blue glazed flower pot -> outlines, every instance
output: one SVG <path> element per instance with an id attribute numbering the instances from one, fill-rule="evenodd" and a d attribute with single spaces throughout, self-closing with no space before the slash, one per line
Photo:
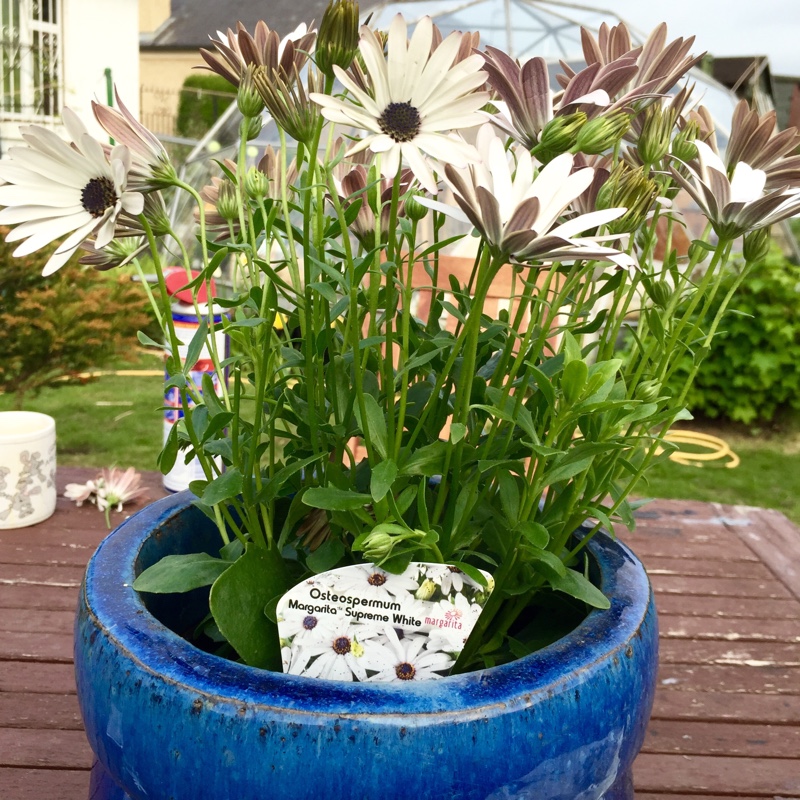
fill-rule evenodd
<path id="1" fill-rule="evenodd" d="M 183 493 L 157 502 L 127 520 L 104 541 L 88 565 L 76 622 L 75 659 L 79 700 L 89 740 L 98 760 L 92 776 L 92 800 L 365 800 L 403 798 L 418 800 L 626 800 L 633 797 L 631 765 L 641 745 L 653 700 L 657 661 L 657 625 L 651 590 L 644 569 L 626 547 L 600 534 L 590 545 L 601 587 L 611 600 L 610 611 L 594 611 L 569 636 L 532 655 L 497 668 L 410 685 L 330 682 L 253 669 L 199 651 L 156 618 L 179 630 L 196 622 L 203 603 L 188 603 L 177 615 L 168 597 L 148 596 L 149 611 L 130 585 L 139 572 L 166 554 L 218 548 L 216 529 Z"/>

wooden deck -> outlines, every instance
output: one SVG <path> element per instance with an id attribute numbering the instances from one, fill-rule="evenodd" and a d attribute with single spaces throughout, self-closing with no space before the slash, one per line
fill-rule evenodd
<path id="1" fill-rule="evenodd" d="M 638 531 L 626 537 L 648 568 L 656 593 L 661 625 L 661 667 L 654 711 L 645 746 L 634 767 L 638 800 L 734 798 L 784 800 L 800 800 L 800 531 L 777 512 L 683 501 L 658 501 L 640 510 Z M 88 800 L 88 773 L 92 757 L 81 728 L 72 671 L 72 621 L 83 566 L 106 531 L 103 516 L 91 505 L 79 509 L 62 498 L 52 519 L 35 527 L 0 532 L 0 800 Z M 59 492 L 67 482 L 84 481 L 94 475 L 90 470 L 60 469 Z M 161 495 L 159 475 L 147 475 L 152 500 Z"/>

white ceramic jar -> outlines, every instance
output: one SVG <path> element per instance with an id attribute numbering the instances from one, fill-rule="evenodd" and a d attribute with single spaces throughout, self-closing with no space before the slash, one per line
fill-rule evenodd
<path id="1" fill-rule="evenodd" d="M 42 413 L 25 411 L 0 411 L 0 529 L 20 528 L 38 523 L 50 517 L 55 510 L 57 493 L 55 480 L 56 460 L 56 434 L 55 419 Z"/>

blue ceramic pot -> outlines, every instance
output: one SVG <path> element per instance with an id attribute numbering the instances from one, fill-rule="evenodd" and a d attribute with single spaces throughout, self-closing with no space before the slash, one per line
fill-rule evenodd
<path id="1" fill-rule="evenodd" d="M 411 685 L 330 682 L 254 669 L 201 652 L 156 618 L 179 630 L 198 621 L 203 597 L 175 612 L 175 604 L 150 594 L 147 608 L 130 586 L 137 574 L 165 554 L 218 549 L 216 528 L 181 493 L 153 504 L 123 523 L 103 542 L 88 565 L 76 623 L 75 654 L 78 694 L 89 742 L 97 756 L 91 796 L 94 800 L 363 800 L 618 800 L 632 798 L 631 765 L 642 743 L 654 693 L 657 658 L 657 624 L 650 586 L 643 568 L 626 547 L 601 534 L 589 545 L 598 569 L 601 588 L 611 599 L 610 611 L 594 611 L 569 636 L 535 654 L 497 668 Z"/>

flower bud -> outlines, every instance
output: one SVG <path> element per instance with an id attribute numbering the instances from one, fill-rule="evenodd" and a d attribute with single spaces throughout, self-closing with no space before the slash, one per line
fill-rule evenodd
<path id="1" fill-rule="evenodd" d="M 691 263 L 696 265 L 703 263 L 709 255 L 709 251 L 705 245 L 697 240 L 695 240 L 689 245 L 688 253 Z"/>
<path id="2" fill-rule="evenodd" d="M 437 588 L 437 584 L 431 579 L 426 579 L 415 592 L 415 598 L 418 600 L 429 600 L 435 592 Z"/>
<path id="3" fill-rule="evenodd" d="M 630 121 L 628 115 L 622 112 L 617 112 L 605 117 L 599 117 L 590 120 L 582 127 L 578 133 L 575 149 L 585 154 L 599 154 L 615 146 L 630 127 Z"/>
<path id="4" fill-rule="evenodd" d="M 247 121 L 246 140 L 249 141 L 256 139 L 259 135 L 262 129 L 263 122 L 261 116 L 248 118 Z"/>
<path id="5" fill-rule="evenodd" d="M 770 250 L 771 240 L 771 234 L 770 227 L 764 227 L 748 233 L 744 236 L 743 249 L 743 254 L 746 262 L 751 262 L 760 261 L 764 259 Z"/>
<path id="6" fill-rule="evenodd" d="M 404 200 L 404 215 L 413 221 L 419 221 L 425 218 L 429 210 L 429 209 L 418 201 L 416 193 L 412 193 Z"/>
<path id="7" fill-rule="evenodd" d="M 241 114 L 246 118 L 252 118 L 259 117 L 264 108 L 264 103 L 255 86 L 253 80 L 253 74 L 256 67 L 252 64 L 247 66 L 240 83 L 237 94 L 237 107 Z"/>
<path id="8" fill-rule="evenodd" d="M 627 208 L 626 214 L 608 223 L 608 230 L 615 234 L 629 233 L 639 228 L 649 212 L 658 193 L 658 187 L 655 181 L 648 176 L 642 168 L 634 168 L 621 160 L 614 167 L 605 183 L 599 189 L 595 205 L 598 210 L 613 208 Z"/>
<path id="9" fill-rule="evenodd" d="M 647 165 L 656 164 L 669 152 L 671 141 L 671 136 L 676 120 L 675 110 L 663 108 L 660 104 L 656 103 L 646 109 L 641 134 L 638 141 L 637 148 L 642 161 Z"/>
<path id="10" fill-rule="evenodd" d="M 253 200 L 266 197 L 269 189 L 269 181 L 267 175 L 256 167 L 251 166 L 245 176 L 244 183 L 244 188 L 247 195 Z"/>
<path id="11" fill-rule="evenodd" d="M 534 149 L 534 154 L 542 161 L 541 155 L 547 153 L 547 161 L 558 155 L 569 150 L 575 145 L 580 131 L 587 122 L 587 115 L 583 112 L 577 112 L 570 114 L 556 117 L 546 124 L 540 133 L 538 145 Z"/>
<path id="12" fill-rule="evenodd" d="M 647 380 L 642 382 L 637 385 L 634 391 L 634 398 L 643 402 L 648 403 L 656 401 L 661 396 L 661 383 L 656 380 Z"/>
<path id="13" fill-rule="evenodd" d="M 679 160 L 687 163 L 693 160 L 697 157 L 697 149 L 693 141 L 699 136 L 700 129 L 697 122 L 690 121 L 681 129 L 672 141 L 671 150 L 672 155 Z"/>
<path id="14" fill-rule="evenodd" d="M 225 220 L 230 221 L 238 219 L 239 207 L 236 189 L 230 182 L 226 181 L 220 184 L 217 202 L 217 211 Z"/>
<path id="15" fill-rule="evenodd" d="M 331 0 L 321 20 L 315 51 L 315 60 L 320 70 L 329 77 L 333 77 L 333 67 L 338 66 L 343 69 L 349 69 L 358 51 L 359 39 L 359 8 L 357 3 L 352 0 Z"/>
<path id="16" fill-rule="evenodd" d="M 654 281 L 648 281 L 645 285 L 645 289 L 647 294 L 657 308 L 666 309 L 672 296 L 673 291 L 669 283 L 665 279 Z"/>
<path id="17" fill-rule="evenodd" d="M 376 532 L 370 534 L 363 543 L 363 551 L 365 558 L 373 563 L 377 563 L 383 560 L 389 556 L 394 546 L 394 539 L 390 534 L 383 532 Z"/>

